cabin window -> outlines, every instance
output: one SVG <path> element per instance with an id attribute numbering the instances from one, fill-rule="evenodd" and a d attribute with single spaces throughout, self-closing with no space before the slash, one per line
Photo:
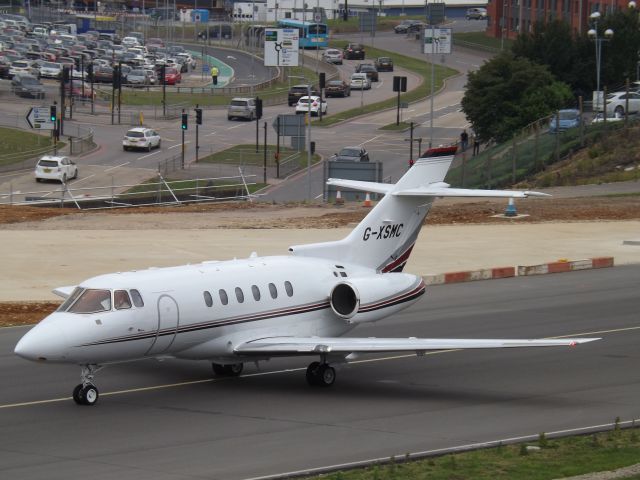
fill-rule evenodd
<path id="1" fill-rule="evenodd" d="M 235 290 L 235 292 L 238 303 L 243 303 L 244 301 L 244 295 L 242 290 L 240 287 L 236 287 Z"/>
<path id="2" fill-rule="evenodd" d="M 208 307 L 212 307 L 213 303 L 213 300 L 211 295 L 210 292 L 206 291 L 204 291 L 203 294 L 205 302 L 205 303 L 207 306 Z"/>
<path id="3" fill-rule="evenodd" d="M 126 309 L 131 309 L 132 305 L 128 292 L 125 290 L 114 290 L 114 305 L 117 310 Z"/>
<path id="4" fill-rule="evenodd" d="M 253 284 L 251 288 L 253 296 L 255 300 L 255 301 L 259 301 L 261 297 L 261 294 L 258 286 L 254 285 Z"/>
<path id="5" fill-rule="evenodd" d="M 228 297 L 226 292 L 224 289 L 220 289 L 219 291 L 219 295 L 222 305 L 227 305 L 228 303 Z"/>
<path id="6" fill-rule="evenodd" d="M 289 281 L 285 281 L 284 286 L 285 284 L 285 290 L 288 296 L 291 297 L 293 296 L 293 289 L 292 285 Z"/>
<path id="7" fill-rule="evenodd" d="M 274 299 L 276 299 L 278 294 L 275 284 L 271 283 L 268 284 L 270 285 L 268 285 L 271 296 Z"/>
<path id="8" fill-rule="evenodd" d="M 102 312 L 111 310 L 111 294 L 110 290 L 96 289 L 85 289 L 74 304 L 67 310 L 72 313 L 91 313 Z"/>
<path id="9" fill-rule="evenodd" d="M 134 289 L 131 289 L 130 292 L 131 296 L 134 306 L 139 307 L 143 307 L 144 303 L 140 294 L 138 290 Z"/>
<path id="10" fill-rule="evenodd" d="M 333 273 L 335 277 L 338 277 L 339 276 L 337 272 L 335 270 Z"/>
<path id="11" fill-rule="evenodd" d="M 340 276 L 343 277 L 347 277 L 347 273 L 345 272 L 340 272 Z"/>

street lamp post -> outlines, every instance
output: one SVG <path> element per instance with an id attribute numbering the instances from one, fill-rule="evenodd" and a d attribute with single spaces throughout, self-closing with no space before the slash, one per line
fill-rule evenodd
<path id="1" fill-rule="evenodd" d="M 594 27 L 587 32 L 589 37 L 593 39 L 595 44 L 596 64 L 596 98 L 595 111 L 599 111 L 600 101 L 600 89 L 601 67 L 602 43 L 609 40 L 613 35 L 614 33 L 612 29 L 606 29 L 604 33 L 604 37 L 600 36 L 598 30 L 598 21 L 601 16 L 599 12 L 594 12 L 590 15 L 590 19 L 593 21 Z M 603 111 L 607 106 L 603 105 Z M 606 111 L 605 116 L 606 118 Z"/>

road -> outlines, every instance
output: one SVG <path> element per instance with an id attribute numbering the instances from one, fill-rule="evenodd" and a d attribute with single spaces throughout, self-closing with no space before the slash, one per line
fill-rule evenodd
<path id="1" fill-rule="evenodd" d="M 639 354 L 640 266 L 630 266 L 553 275 L 432 287 L 415 306 L 379 324 L 358 327 L 355 336 L 395 336 L 527 338 L 570 335 L 597 336 L 603 340 L 576 348 L 433 352 L 422 358 L 406 356 L 373 357 L 339 370 L 336 384 L 331 389 L 313 390 L 304 383 L 305 359 L 281 359 L 262 364 L 259 370 L 249 364 L 241 378 L 211 381 L 209 365 L 205 362 L 145 361 L 106 368 L 96 376 L 103 395 L 96 408 L 77 407 L 69 397 L 80 370 L 71 366 L 44 366 L 27 362 L 11 354 L 14 344 L 27 328 L 0 329 L 0 430 L 0 477 L 7 480 L 66 479 L 90 473 L 93 478 L 176 480 L 200 478 L 239 479 L 409 453 L 612 422 L 617 415 L 623 420 L 638 418 L 637 399 L 640 394 Z"/>

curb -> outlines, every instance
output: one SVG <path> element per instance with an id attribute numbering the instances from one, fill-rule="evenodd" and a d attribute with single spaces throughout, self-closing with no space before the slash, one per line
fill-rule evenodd
<path id="1" fill-rule="evenodd" d="M 571 261 L 563 260 L 538 265 L 509 267 L 499 267 L 475 270 L 423 275 L 423 279 L 426 285 L 434 285 L 474 281 L 507 278 L 518 276 L 526 276 L 569 272 L 590 269 L 614 267 L 614 257 L 597 257 L 595 258 Z"/>

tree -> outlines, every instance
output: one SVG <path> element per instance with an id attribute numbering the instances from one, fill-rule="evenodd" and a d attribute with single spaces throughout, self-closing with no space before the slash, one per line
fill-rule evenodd
<path id="1" fill-rule="evenodd" d="M 462 100 L 462 109 L 471 123 L 476 134 L 483 143 L 492 140 L 500 142 L 510 139 L 517 131 L 534 121 L 546 116 L 570 103 L 572 98 L 571 91 L 567 85 L 556 80 L 546 67 L 532 62 L 525 58 L 515 56 L 510 52 L 504 52 L 486 63 L 478 70 L 469 74 L 465 94 Z"/>

